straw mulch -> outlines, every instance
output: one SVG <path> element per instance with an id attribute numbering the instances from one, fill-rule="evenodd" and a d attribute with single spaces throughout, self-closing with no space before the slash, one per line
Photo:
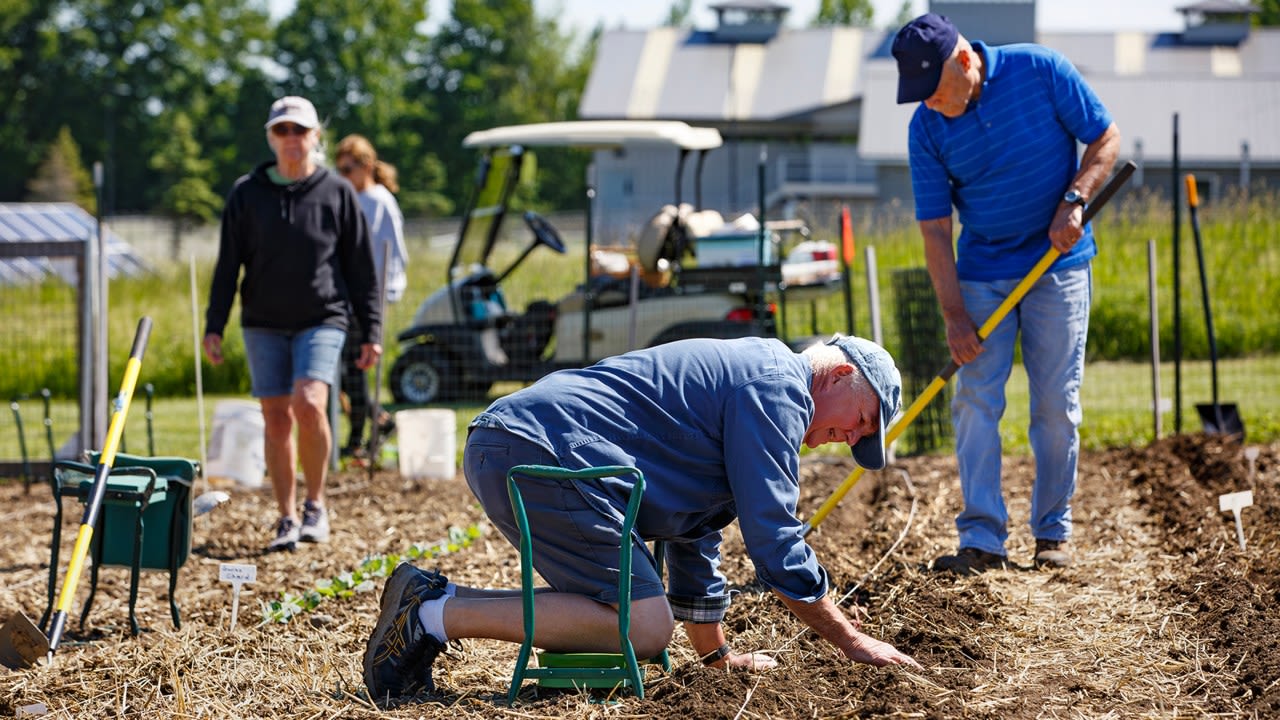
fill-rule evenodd
<path id="1" fill-rule="evenodd" d="M 392 473 L 342 472 L 331 481 L 334 542 L 288 554 L 260 555 L 274 513 L 268 492 L 243 492 L 196 523 L 194 553 L 180 574 L 181 631 L 169 624 L 164 574 L 145 575 L 137 609 L 145 632 L 136 639 L 127 635 L 127 570 L 106 568 L 84 633 L 75 622 L 53 665 L 0 673 L 0 718 L 41 703 L 52 717 L 97 718 L 441 718 L 548 717 L 771 718 L 775 717 L 1070 718 L 1277 717 L 1280 709 L 1280 444 L 1262 448 L 1252 482 L 1241 446 L 1198 435 L 1083 456 L 1075 509 L 1077 566 L 1057 573 L 1030 569 L 1033 540 L 1025 528 L 1034 463 L 1028 458 L 1005 459 L 1013 569 L 965 579 L 934 575 L 926 569 L 932 557 L 955 550 L 953 518 L 961 504 L 953 457 L 910 458 L 864 478 L 810 538 L 833 579 L 832 596 L 863 619 L 865 630 L 915 655 L 925 671 L 873 668 L 844 662 L 759 585 L 732 528 L 723 568 L 738 592 L 726 622 L 734 647 L 775 652 L 782 666 L 764 673 L 723 672 L 701 667 L 677 629 L 671 673 L 648 669 L 644 698 L 540 690 L 528 683 L 514 709 L 504 705 L 517 647 L 492 641 L 469 640 L 436 663 L 437 695 L 380 707 L 369 701 L 361 682 L 361 654 L 373 622 L 381 583 L 348 599 L 329 601 L 285 623 L 261 624 L 263 604 L 352 571 L 369 555 L 404 552 L 412 544 L 442 541 L 452 526 L 487 530 L 475 544 L 421 564 L 439 567 L 460 584 L 509 587 L 518 585 L 518 554 L 485 524 L 463 481 L 407 481 Z M 0 620 L 19 610 L 37 619 L 45 604 L 53 504 L 43 487 L 24 497 L 20 483 L 1 484 Z M 806 518 L 853 469 L 843 458 L 807 455 L 802 471 Z M 238 628 L 230 630 L 231 589 L 217 580 L 220 562 L 255 564 L 258 582 L 242 587 Z M 1248 548 L 1240 552 L 1231 515 L 1218 512 L 1217 494 L 1252 488 L 1255 505 L 1243 511 Z M 73 507 L 64 530 L 64 566 L 80 511 Z M 87 595 L 87 570 L 78 597 Z"/>

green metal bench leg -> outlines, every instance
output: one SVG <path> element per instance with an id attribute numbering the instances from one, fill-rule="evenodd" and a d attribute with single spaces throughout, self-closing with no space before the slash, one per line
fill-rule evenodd
<path id="1" fill-rule="evenodd" d="M 181 629 L 181 624 L 179 608 L 175 600 L 175 593 L 180 566 L 177 548 L 171 543 L 169 561 L 169 578 L 168 595 L 171 617 L 175 629 Z M 171 517 L 169 538 L 178 537 L 177 529 L 180 521 L 186 522 L 186 518 L 182 517 L 181 513 L 175 512 Z"/>
<path id="2" fill-rule="evenodd" d="M 62 518 L 62 505 L 57 480 L 51 482 L 53 489 L 56 508 L 50 550 L 51 557 L 48 583 L 47 604 L 38 625 L 42 631 L 48 631 L 47 624 L 50 618 L 54 606 L 57 587 L 57 575 L 59 564 L 59 554 Z"/>
<path id="3" fill-rule="evenodd" d="M 591 681 L 616 679 L 629 684 L 638 697 L 644 699 L 644 689 L 640 670 L 630 638 L 632 544 L 631 537 L 644 489 L 644 476 L 637 468 L 622 466 L 609 466 L 573 471 L 551 466 L 522 465 L 511 468 L 507 475 L 508 490 L 520 535 L 521 583 L 524 635 L 508 696 L 508 705 L 513 704 L 525 678 L 554 678 Z M 563 480 L 595 479 L 631 475 L 635 477 L 621 530 L 619 578 L 619 642 L 622 665 L 594 667 L 541 667 L 532 670 L 527 667 L 535 631 L 532 544 L 528 519 L 520 491 L 515 479 L 519 476 Z M 669 665 L 665 650 L 660 657 L 665 670 Z M 570 658 L 578 654 L 564 654 Z"/>
<path id="4" fill-rule="evenodd" d="M 140 634 L 140 627 L 136 618 L 136 604 L 138 592 L 142 546 L 143 533 L 145 529 L 141 510 L 139 510 L 135 529 L 130 580 L 130 590 L 128 611 L 131 635 L 135 637 Z"/>

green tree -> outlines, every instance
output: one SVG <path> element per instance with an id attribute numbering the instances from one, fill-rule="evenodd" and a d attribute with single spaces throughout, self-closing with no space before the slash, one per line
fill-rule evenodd
<path id="1" fill-rule="evenodd" d="M 1275 26 L 1280 25 L 1280 0 L 1255 0 L 1255 3 L 1260 10 L 1258 14 L 1254 16 L 1254 22 L 1260 26 Z"/>
<path id="2" fill-rule="evenodd" d="M 815 26 L 848 26 L 867 27 L 871 25 L 874 14 L 874 8 L 870 0 L 820 0 L 818 12 L 812 23 Z"/>
<path id="3" fill-rule="evenodd" d="M 300 0 L 293 12 L 278 26 L 276 61 L 287 70 L 277 94 L 301 94 L 312 100 L 329 130 L 329 137 L 336 140 L 352 132 L 367 136 L 378 150 L 379 157 L 397 166 L 402 192 L 399 200 L 406 213 L 451 211 L 451 202 L 443 195 L 445 174 L 431 142 L 436 122 L 430 106 L 412 101 L 406 91 L 421 81 L 429 39 L 418 29 L 426 19 L 426 4 L 418 0 Z"/>
<path id="4" fill-rule="evenodd" d="M 0 200 L 20 200 L 26 195 L 28 182 L 43 159 L 43 150 L 51 143 L 62 126 L 72 127 L 74 134 L 82 138 L 89 137 L 86 127 L 71 121 L 55 100 L 53 89 L 59 85 L 57 60 L 58 34 L 51 26 L 51 19 L 56 7 L 55 3 L 32 0 L 0 0 L 0 166 L 6 169 L 0 173 Z"/>
<path id="5" fill-rule="evenodd" d="M 29 176 L 38 160 L 25 149 L 44 145 L 59 126 L 66 124 L 89 156 L 102 158 L 105 166 L 104 210 L 141 209 L 154 205 L 161 189 L 148 182 L 148 158 L 167 130 L 156 119 L 177 106 L 191 117 L 203 147 L 236 147 L 242 103 L 258 100 L 255 88 L 269 27 L 265 7 L 257 0 L 193 0 L 179 4 L 161 0 L 1 0 L 14 6 L 14 13 L 0 12 L 4 67 L 0 69 L 0 160 L 21 178 Z M 255 103 L 252 114 L 258 131 L 256 141 L 261 148 L 261 125 L 266 106 Z M 214 158 L 226 187 L 234 177 L 224 158 Z M 0 192 L 11 194 L 16 190 L 0 181 Z"/>
<path id="6" fill-rule="evenodd" d="M 158 208 L 172 219 L 171 258 L 177 261 L 181 256 L 181 242 L 183 233 L 191 227 L 217 219 L 223 201 L 208 185 L 213 163 L 203 156 L 200 145 L 195 137 L 193 123 L 185 113 L 176 110 L 168 115 L 161 124 L 168 128 L 167 139 L 150 159 L 150 167 L 157 172 L 157 184 L 163 189 Z"/>
<path id="7" fill-rule="evenodd" d="M 917 16 L 913 6 L 911 0 L 904 0 L 894 20 L 892 27 L 899 28 L 904 26 Z"/>
<path id="8" fill-rule="evenodd" d="M 580 46 L 573 33 L 563 31 L 555 18 L 539 19 L 534 13 L 531 0 L 454 0 L 450 19 L 443 24 L 431 42 L 420 92 L 414 99 L 434 109 L 436 123 L 433 141 L 448 174 L 451 199 L 460 204 L 464 201 L 475 167 L 475 151 L 461 147 L 462 138 L 470 132 L 499 125 L 562 120 L 576 118 L 578 104 L 592 58 L 597 34 Z M 547 150 L 539 153 L 542 186 L 548 191 L 540 199 L 552 207 L 582 207 L 581 191 L 587 158 L 584 152 Z"/>
<path id="9" fill-rule="evenodd" d="M 663 25 L 669 27 L 692 27 L 692 0 L 673 0 Z"/>
<path id="10" fill-rule="evenodd" d="M 48 147 L 45 156 L 34 177 L 28 184 L 28 200 L 35 202 L 73 202 L 92 214 L 97 212 L 95 189 L 92 178 L 82 163 L 79 149 L 69 129 L 63 125 L 52 143 Z"/>

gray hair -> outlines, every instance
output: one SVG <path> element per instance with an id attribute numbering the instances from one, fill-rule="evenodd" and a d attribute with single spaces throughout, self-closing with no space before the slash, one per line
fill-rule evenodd
<path id="1" fill-rule="evenodd" d="M 862 392 L 874 392 L 866 378 L 857 364 L 852 362 L 847 354 L 843 350 L 836 346 L 817 341 L 804 349 L 801 353 L 809 358 L 815 376 L 821 376 L 831 373 L 837 367 L 844 364 L 852 365 L 853 371 L 849 377 L 849 387 L 852 394 L 856 395 Z"/>

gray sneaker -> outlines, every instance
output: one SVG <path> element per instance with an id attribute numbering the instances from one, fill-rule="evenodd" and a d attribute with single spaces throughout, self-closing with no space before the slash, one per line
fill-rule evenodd
<path id="1" fill-rule="evenodd" d="M 326 508 L 308 500 L 304 504 L 302 524 L 299 537 L 302 542 L 317 543 L 328 543 L 330 532 L 329 523 Z"/>
<path id="2" fill-rule="evenodd" d="M 295 549 L 300 537 L 300 527 L 297 520 L 288 516 L 280 518 L 276 526 L 276 536 L 267 546 L 267 552 L 275 552 L 287 550 L 291 551 Z"/>

